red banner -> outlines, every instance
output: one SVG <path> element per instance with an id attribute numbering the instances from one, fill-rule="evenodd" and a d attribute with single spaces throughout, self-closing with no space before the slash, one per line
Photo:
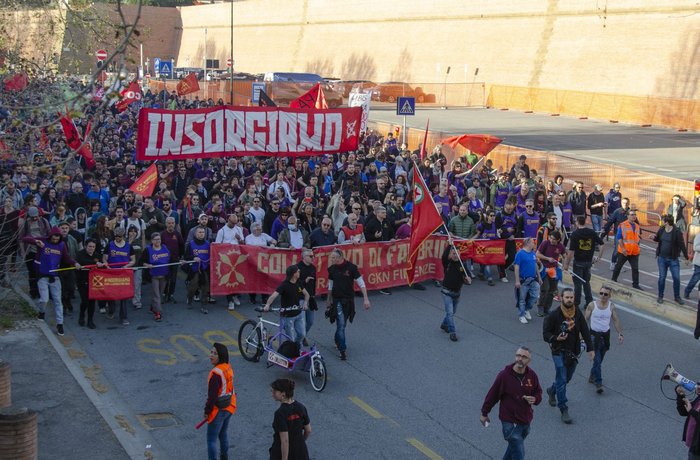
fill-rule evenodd
<path id="1" fill-rule="evenodd" d="M 134 282 L 133 271 L 129 269 L 107 269 L 95 268 L 90 270 L 88 283 L 89 291 L 89 299 L 94 300 L 120 300 L 133 298 L 134 294 Z"/>
<path id="2" fill-rule="evenodd" d="M 158 159 L 183 160 L 189 158 L 201 158 L 231 156 L 303 156 L 351 151 L 357 148 L 362 112 L 362 107 L 332 109 L 326 110 L 259 107 L 218 106 L 220 107 L 177 111 L 142 108 L 139 113 L 137 148 L 137 161 L 152 161 Z"/>
<path id="3" fill-rule="evenodd" d="M 301 251 L 253 246 L 224 244 L 211 244 L 211 295 L 222 295 L 240 293 L 259 293 L 268 294 L 274 291 L 285 278 L 285 271 L 288 266 L 298 263 L 301 259 Z M 369 290 L 408 285 L 407 280 L 409 241 L 407 239 L 394 242 L 367 243 L 358 245 L 337 245 L 344 252 L 345 258 L 357 265 Z M 447 244 L 447 237 L 431 236 L 422 245 L 419 251 L 415 268 L 414 283 L 430 279 L 442 279 L 444 273 L 441 260 L 442 254 Z M 317 294 L 327 294 L 327 279 L 330 254 L 335 246 L 327 246 L 314 249 L 314 261 L 317 271 Z"/>
<path id="4" fill-rule="evenodd" d="M 329 109 L 322 89 L 320 83 L 316 83 L 308 92 L 296 99 L 290 102 L 289 107 L 292 108 Z"/>
<path id="5" fill-rule="evenodd" d="M 459 250 L 461 259 L 470 259 L 474 262 L 484 265 L 503 265 L 505 262 L 505 240 L 455 240 L 455 246 Z"/>

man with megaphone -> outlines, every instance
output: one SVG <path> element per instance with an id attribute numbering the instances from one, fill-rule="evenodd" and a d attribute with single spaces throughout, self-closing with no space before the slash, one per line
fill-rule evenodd
<path id="1" fill-rule="evenodd" d="M 688 460 L 700 460 L 700 396 L 700 385 L 694 385 L 694 398 L 692 402 L 687 398 L 684 390 L 684 386 L 679 384 L 676 388 L 676 398 L 677 410 L 680 415 L 687 417 L 684 427 L 683 436 L 683 440 L 689 449 Z M 672 377 L 671 377 L 671 380 L 678 381 Z M 680 376 L 681 380 L 684 377 Z"/>

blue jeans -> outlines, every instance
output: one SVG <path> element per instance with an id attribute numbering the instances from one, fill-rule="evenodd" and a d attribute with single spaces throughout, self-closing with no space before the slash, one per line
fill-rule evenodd
<path id="1" fill-rule="evenodd" d="M 601 332 L 601 335 L 596 334 L 591 336 L 594 342 L 595 358 L 594 356 L 593 365 L 591 371 L 591 375 L 593 378 L 595 384 L 598 385 L 602 384 L 602 362 L 606 353 L 605 339 Z"/>
<path id="2" fill-rule="evenodd" d="M 291 338 L 300 345 L 302 341 L 305 336 L 306 329 L 304 323 L 305 315 L 299 312 L 296 316 L 292 317 L 280 317 L 280 326 L 283 330 L 285 334 Z"/>
<path id="3" fill-rule="evenodd" d="M 700 266 L 698 265 L 694 265 L 694 272 L 685 289 L 685 295 L 686 297 L 690 295 L 691 291 L 695 288 L 695 286 L 700 280 Z"/>
<path id="4" fill-rule="evenodd" d="M 573 360 L 568 367 L 565 365 L 563 353 L 552 355 L 552 357 L 555 367 L 556 374 L 555 375 L 555 381 L 549 390 L 555 392 L 559 410 L 568 410 L 566 392 L 566 386 L 573 376 L 574 373 L 577 366 L 577 361 Z"/>
<path id="5" fill-rule="evenodd" d="M 459 294 L 455 297 L 451 295 L 445 294 L 445 289 L 441 290 L 445 311 L 445 316 L 443 320 L 442 325 L 447 327 L 449 333 L 455 333 L 454 317 L 457 307 L 459 300 Z"/>
<path id="6" fill-rule="evenodd" d="M 592 227 L 596 233 L 600 233 L 602 229 L 602 222 L 603 220 L 602 215 L 597 215 L 591 214 L 590 218 L 591 218 Z"/>
<path id="7" fill-rule="evenodd" d="M 42 276 L 38 279 L 37 284 L 39 295 L 38 309 L 40 313 L 44 313 L 50 299 L 53 302 L 54 309 L 57 326 L 63 324 L 63 309 L 61 284 L 58 276 L 53 277 L 53 282 L 50 282 L 51 278 Z"/>
<path id="8" fill-rule="evenodd" d="M 315 311 L 310 309 L 305 311 L 305 330 L 306 334 L 307 336 L 314 323 L 315 317 Z"/>
<path id="9" fill-rule="evenodd" d="M 502 421 L 502 430 L 504 439 L 508 442 L 508 447 L 503 457 L 503 460 L 523 460 L 525 457 L 524 441 L 529 433 L 530 425 L 528 424 L 514 424 L 510 422 Z"/>
<path id="10" fill-rule="evenodd" d="M 347 347 L 346 346 L 345 335 L 346 319 L 343 312 L 342 304 L 336 301 L 336 308 L 337 314 L 336 323 L 335 342 L 337 346 L 339 351 L 345 351 Z"/>
<path id="11" fill-rule="evenodd" d="M 616 264 L 618 251 L 617 252 L 618 243 L 617 234 L 617 230 L 615 227 L 614 232 L 614 240 L 612 252 L 611 261 L 612 264 Z"/>
<path id="12" fill-rule="evenodd" d="M 540 291 L 540 286 L 536 278 L 527 278 L 521 281 L 521 285 L 519 291 L 519 316 L 524 316 L 526 311 L 531 310 L 537 303 Z"/>
<path id="13" fill-rule="evenodd" d="M 658 296 L 664 298 L 665 284 L 668 270 L 670 269 L 673 282 L 673 286 L 674 298 L 680 298 L 680 264 L 678 258 L 657 257 L 657 262 L 659 271 L 658 286 Z"/>
<path id="14" fill-rule="evenodd" d="M 217 437 L 220 444 L 222 456 L 228 456 L 229 444 L 227 431 L 231 415 L 230 411 L 220 410 L 212 422 L 207 425 L 207 437 L 208 459 L 211 460 L 219 460 L 219 456 L 217 454 Z"/>

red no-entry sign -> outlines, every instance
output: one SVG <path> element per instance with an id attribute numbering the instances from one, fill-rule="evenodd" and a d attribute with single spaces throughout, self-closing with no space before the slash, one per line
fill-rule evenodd
<path id="1" fill-rule="evenodd" d="M 227 59 L 226 63 L 227 67 L 231 67 L 232 65 L 232 59 L 230 58 L 228 59 Z"/>
<path id="2" fill-rule="evenodd" d="M 98 50 L 95 55 L 98 61 L 105 61 L 108 55 L 106 50 L 100 49 L 102 50 Z"/>

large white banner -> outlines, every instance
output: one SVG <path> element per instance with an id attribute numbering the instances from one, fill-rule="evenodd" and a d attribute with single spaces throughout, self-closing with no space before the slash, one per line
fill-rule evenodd
<path id="1" fill-rule="evenodd" d="M 371 92 L 364 92 L 354 91 L 349 94 L 349 107 L 361 107 L 362 109 L 361 125 L 360 130 L 362 132 L 366 132 L 370 108 L 371 100 Z"/>

